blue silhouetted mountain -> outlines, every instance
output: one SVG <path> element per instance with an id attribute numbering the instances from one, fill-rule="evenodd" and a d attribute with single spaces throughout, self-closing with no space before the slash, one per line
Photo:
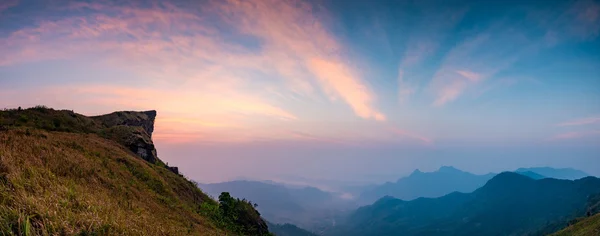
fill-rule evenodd
<path id="1" fill-rule="evenodd" d="M 537 173 L 530 171 L 516 171 L 514 172 L 531 178 L 535 180 L 546 178 L 546 177 Z"/>
<path id="2" fill-rule="evenodd" d="M 406 201 L 391 197 L 384 197 L 371 205 L 360 208 L 350 215 L 341 226 L 329 232 L 329 235 L 377 235 L 382 236 L 395 235 L 520 235 L 537 234 L 549 226 L 566 225 L 568 221 L 579 216 L 585 215 L 588 197 L 600 192 L 600 179 L 593 177 L 588 177 L 576 180 L 562 180 L 550 178 L 535 180 L 529 177 L 512 172 L 503 172 L 490 179 L 484 186 L 471 193 L 462 193 L 456 192 L 437 198 L 420 198 L 410 201 Z"/>
<path id="3" fill-rule="evenodd" d="M 534 167 L 530 168 L 519 168 L 514 172 L 532 172 L 548 178 L 562 179 L 573 180 L 582 178 L 586 177 L 590 175 L 582 171 L 570 168 L 561 168 L 541 167 Z"/>
<path id="4" fill-rule="evenodd" d="M 412 200 L 421 197 L 439 197 L 456 191 L 461 192 L 471 192 L 485 184 L 488 180 L 492 178 L 495 174 L 478 175 L 456 169 L 456 168 L 448 166 L 443 166 L 434 172 L 422 172 L 417 169 L 410 175 L 400 179 L 395 182 L 389 182 L 367 190 L 360 195 L 359 202 L 369 204 L 385 196 L 390 196 L 405 200 Z"/>

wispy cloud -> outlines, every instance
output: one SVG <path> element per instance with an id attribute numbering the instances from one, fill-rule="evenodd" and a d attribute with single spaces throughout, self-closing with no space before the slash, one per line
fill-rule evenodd
<path id="1" fill-rule="evenodd" d="M 234 25 L 241 31 L 258 37 L 269 43 L 265 47 L 265 54 L 273 57 L 272 63 L 297 83 L 296 78 L 311 79 L 304 73 L 309 72 L 317 80 L 312 83 L 304 83 L 306 88 L 310 88 L 310 84 L 318 84 L 328 97 L 334 99 L 339 97 L 348 104 L 359 117 L 383 121 L 385 117 L 373 104 L 376 96 L 369 88 L 368 84 L 358 76 L 350 64 L 341 59 L 344 54 L 342 45 L 338 43 L 334 36 L 330 34 L 314 15 L 311 10 L 311 6 L 303 2 L 281 1 L 257 1 L 253 2 L 230 0 L 228 5 L 222 6 L 225 13 L 233 13 L 232 21 L 243 23 Z M 291 66 L 295 61 L 298 66 Z"/>
<path id="2" fill-rule="evenodd" d="M 443 12 L 435 12 L 432 16 L 424 17 L 416 23 L 416 29 L 410 34 L 406 49 L 398 66 L 398 74 L 397 79 L 399 87 L 398 94 L 400 103 L 406 102 L 410 97 L 416 93 L 419 88 L 420 80 L 426 79 L 421 75 L 416 75 L 412 73 L 416 68 L 420 68 L 424 61 L 428 59 L 435 54 L 451 30 L 462 18 L 466 11 L 465 7 L 456 9 L 450 8 Z"/>
<path id="3" fill-rule="evenodd" d="M 123 65 L 147 76 L 172 80 L 212 82 L 225 77 L 238 83 L 254 83 L 258 80 L 271 80 L 273 84 L 286 91 L 283 96 L 301 96 L 319 99 L 322 92 L 333 101 L 339 99 L 347 104 L 358 117 L 380 121 L 385 120 L 385 115 L 375 107 L 376 95 L 354 69 L 344 57 L 344 48 L 311 11 L 312 6 L 305 2 L 282 1 L 211 1 L 207 4 L 194 4 L 184 7 L 166 3 L 155 4 L 151 7 L 141 7 L 133 3 L 121 6 L 108 1 L 91 3 L 78 2 L 71 4 L 68 10 L 73 14 L 60 20 L 42 21 L 35 27 L 21 29 L 0 40 L 0 49 L 4 52 L 0 59 L 0 67 L 34 61 L 92 56 L 116 66 Z M 269 76 L 260 78 L 249 76 L 260 72 Z M 230 26 L 231 32 L 218 29 Z M 244 37 L 232 37 L 228 34 L 240 35 Z M 266 91 L 253 89 L 253 93 Z M 256 40 L 257 45 L 247 44 Z"/>
<path id="4" fill-rule="evenodd" d="M 578 119 L 573 120 L 557 124 L 555 125 L 558 126 L 577 126 L 595 124 L 600 124 L 600 116 L 595 116 L 597 117 L 590 117 L 586 118 Z"/>
<path id="5" fill-rule="evenodd" d="M 564 140 L 577 139 L 587 137 L 597 136 L 600 135 L 600 130 L 593 130 L 591 131 L 569 132 L 555 135 L 548 139 L 550 141 Z"/>
<path id="6" fill-rule="evenodd" d="M 453 101 L 460 97 L 463 93 L 492 77 L 497 73 L 507 68 L 524 55 L 528 54 L 537 49 L 537 43 L 526 37 L 524 32 L 506 26 L 507 23 L 499 22 L 489 27 L 486 31 L 473 35 L 460 43 L 449 51 L 446 55 L 440 67 L 430 83 L 429 87 L 436 97 L 433 103 L 434 106 L 441 106 Z"/>
<path id="7" fill-rule="evenodd" d="M 530 18 L 537 22 L 541 28 L 546 31 L 546 32 L 543 42 L 545 42 L 547 46 L 553 46 L 563 42 L 573 40 L 577 41 L 584 40 L 592 40 L 600 36 L 600 3 L 593 0 L 580 0 L 576 1 L 570 1 L 558 14 L 553 11 L 530 11 Z"/>
<path id="8" fill-rule="evenodd" d="M 428 144 L 433 144 L 433 140 L 431 139 L 415 133 L 404 130 L 394 128 L 392 129 L 393 133 L 394 133 L 403 137 L 406 137 L 411 139 L 420 141 L 421 143 Z"/>
<path id="9" fill-rule="evenodd" d="M 415 93 L 417 89 L 416 89 L 415 85 L 412 84 L 406 81 L 404 77 L 404 70 L 400 69 L 399 68 L 397 78 L 399 89 L 398 87 L 398 92 L 399 102 L 402 103 L 406 102 L 409 98 L 409 97 Z"/>
<path id="10" fill-rule="evenodd" d="M 326 87 L 326 92 L 335 96 L 339 96 L 349 104 L 357 115 L 363 118 L 371 118 L 378 121 L 384 121 L 387 117 L 371 106 L 374 100 L 372 92 L 362 83 L 354 78 L 345 66 L 334 62 L 320 59 L 313 59 L 310 63 L 310 68 Z"/>
<path id="11" fill-rule="evenodd" d="M 465 70 L 457 70 L 456 73 L 471 81 L 472 82 L 477 82 L 481 80 L 482 79 L 482 75 L 471 71 Z"/>

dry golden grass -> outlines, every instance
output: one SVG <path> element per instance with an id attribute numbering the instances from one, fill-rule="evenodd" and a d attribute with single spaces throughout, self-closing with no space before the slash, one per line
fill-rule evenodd
<path id="1" fill-rule="evenodd" d="M 193 183 L 161 166 L 149 164 L 135 156 L 114 141 L 101 138 L 95 134 L 49 132 L 21 127 L 0 131 L 0 234 L 9 235 L 70 235 L 74 234 L 91 235 L 226 235 L 227 233 L 217 228 L 214 223 L 202 215 L 201 204 L 217 204 L 198 189 Z"/>

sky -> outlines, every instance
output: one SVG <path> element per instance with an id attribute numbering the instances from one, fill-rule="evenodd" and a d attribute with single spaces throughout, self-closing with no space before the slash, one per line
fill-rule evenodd
<path id="1" fill-rule="evenodd" d="M 119 110 L 157 110 L 158 114 L 153 135 L 159 157 L 199 182 L 218 182 L 240 177 L 261 179 L 366 182 L 393 180 L 409 173 L 414 169 L 433 170 L 447 164 L 476 173 L 496 172 L 531 166 L 573 167 L 600 176 L 600 1 L 587 0 L 569 1 L 362 1 L 323 0 L 301 1 L 250 0 L 188 1 L 121 1 L 1 0 L 0 8 L 0 108 L 30 107 L 41 104 L 58 109 L 68 109 L 87 115 L 97 115 Z"/>

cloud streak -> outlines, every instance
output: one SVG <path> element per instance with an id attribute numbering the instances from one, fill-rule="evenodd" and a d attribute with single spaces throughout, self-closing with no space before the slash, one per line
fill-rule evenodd
<path id="1" fill-rule="evenodd" d="M 431 139 L 415 133 L 404 130 L 394 128 L 392 131 L 394 134 L 409 138 L 415 140 L 419 141 L 424 144 L 431 145 L 429 144 L 433 144 L 433 140 Z"/>
<path id="2" fill-rule="evenodd" d="M 567 140 L 584 138 L 585 137 L 591 137 L 600 135 L 600 130 L 594 130 L 590 131 L 572 132 L 570 132 L 555 135 L 548 139 L 550 141 Z"/>
<path id="3" fill-rule="evenodd" d="M 573 120 L 557 124 L 555 125 L 558 126 L 577 126 L 595 124 L 600 124 L 600 116 L 596 116 L 598 117 L 591 117 Z"/>

